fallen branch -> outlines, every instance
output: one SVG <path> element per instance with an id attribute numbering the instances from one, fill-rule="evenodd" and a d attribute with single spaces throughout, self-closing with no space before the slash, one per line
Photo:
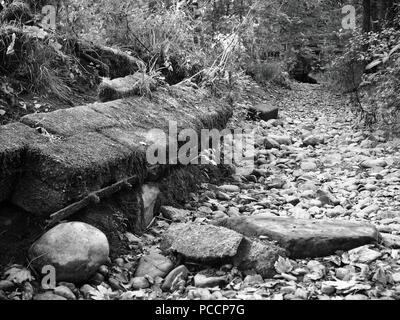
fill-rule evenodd
<path id="1" fill-rule="evenodd" d="M 91 56 L 85 52 L 81 52 L 82 56 L 91 62 L 95 64 L 98 64 L 107 75 L 108 77 L 110 74 L 110 69 L 108 65 L 97 59 Z"/>
<path id="2" fill-rule="evenodd" d="M 112 185 L 91 193 L 87 196 L 81 200 L 72 204 L 61 210 L 51 215 L 47 225 L 46 229 L 54 226 L 61 221 L 71 216 L 81 210 L 92 204 L 97 204 L 101 202 L 105 198 L 109 197 L 114 194 L 122 190 L 127 189 L 131 189 L 133 185 L 139 183 L 137 175 L 129 178 L 122 180 Z"/>

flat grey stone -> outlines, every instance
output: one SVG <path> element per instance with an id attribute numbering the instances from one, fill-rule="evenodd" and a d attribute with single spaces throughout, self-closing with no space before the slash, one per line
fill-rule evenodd
<path id="1" fill-rule="evenodd" d="M 266 104 L 258 104 L 249 108 L 248 117 L 251 119 L 256 119 L 258 118 L 262 120 L 267 121 L 274 119 L 278 119 L 279 113 L 279 111 L 278 107 Z"/>
<path id="2" fill-rule="evenodd" d="M 181 222 L 185 220 L 190 216 L 190 212 L 188 210 L 180 209 L 169 206 L 162 206 L 160 210 L 164 218 L 168 219 L 174 222 Z"/>
<path id="3" fill-rule="evenodd" d="M 145 80 L 148 84 L 149 92 L 156 90 L 156 82 L 148 75 L 143 73 L 137 72 L 137 73 L 121 78 L 116 78 L 111 80 L 104 78 L 98 89 L 99 100 L 102 102 L 106 102 L 138 95 L 136 96 L 140 96 L 142 88 L 141 85 Z"/>
<path id="4" fill-rule="evenodd" d="M 164 278 L 173 268 L 173 264 L 171 260 L 164 256 L 155 252 L 151 252 L 150 254 L 143 256 L 140 260 L 137 268 L 135 273 L 135 277 L 144 277 L 148 275 L 154 278 L 158 276 Z"/>
<path id="5" fill-rule="evenodd" d="M 291 145 L 293 143 L 292 138 L 288 135 L 269 135 L 268 138 L 273 140 L 274 141 L 275 141 L 281 145 Z"/>
<path id="6" fill-rule="evenodd" d="M 376 228 L 372 225 L 342 221 L 302 219 L 287 218 L 281 217 L 273 217 L 262 215 L 248 217 L 228 218 L 219 220 L 214 224 L 229 228 L 249 237 L 254 237 L 265 236 L 272 240 L 277 241 L 282 248 L 286 249 L 291 258 L 323 257 L 333 254 L 338 250 L 342 250 L 346 251 L 355 248 L 368 244 L 375 243 L 379 240 L 380 235 Z"/>
<path id="7" fill-rule="evenodd" d="M 242 235 L 226 228 L 209 225 L 204 225 L 193 223 L 181 223 L 172 225 L 165 234 L 161 246 L 164 251 L 178 253 L 182 255 L 189 260 L 209 262 L 217 262 L 223 259 L 234 257 L 237 253 L 239 246 L 243 239 Z"/>

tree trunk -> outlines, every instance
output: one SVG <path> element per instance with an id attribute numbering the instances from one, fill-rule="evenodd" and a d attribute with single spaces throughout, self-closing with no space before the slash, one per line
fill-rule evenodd
<path id="1" fill-rule="evenodd" d="M 397 4 L 400 2 L 397 0 L 386 0 L 388 1 L 384 1 L 382 5 L 383 5 L 382 19 L 386 22 L 388 26 L 392 27 L 396 16 L 397 10 Z"/>
<path id="2" fill-rule="evenodd" d="M 372 31 L 377 32 L 381 29 L 383 22 L 382 18 L 383 4 L 386 1 L 381 2 L 381 0 L 379 1 L 375 0 L 371 0 L 371 21 Z"/>
<path id="3" fill-rule="evenodd" d="M 373 31 L 377 32 L 386 26 L 393 26 L 394 19 L 396 16 L 396 6 L 399 2 L 399 0 L 363 0 L 364 17 L 363 24 L 363 31 L 366 32 Z"/>
<path id="4" fill-rule="evenodd" d="M 363 0 L 363 32 L 367 32 L 371 31 L 371 0 Z"/>

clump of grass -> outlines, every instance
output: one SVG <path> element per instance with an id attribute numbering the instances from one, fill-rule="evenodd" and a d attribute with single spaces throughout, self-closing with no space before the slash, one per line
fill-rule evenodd
<path id="1" fill-rule="evenodd" d="M 28 22 L 32 20 L 33 16 L 31 11 L 29 5 L 23 1 L 15 1 L 5 7 L 5 9 L 1 12 L 0 17 L 0 21 L 3 22 L 14 22 L 19 24 L 23 24 Z"/>
<path id="2" fill-rule="evenodd" d="M 278 62 L 258 61 L 250 63 L 247 67 L 246 74 L 252 77 L 257 83 L 264 85 L 271 83 L 284 87 L 290 87 L 289 80 L 288 81 L 289 76 L 283 70 L 282 65 Z"/>
<path id="3" fill-rule="evenodd" d="M 74 105 L 74 100 L 86 100 L 85 89 L 100 82 L 92 70 L 87 70 L 81 63 L 78 57 L 68 51 L 65 44 L 60 42 L 56 35 L 51 35 L 40 29 L 35 27 L 26 27 L 23 29 L 13 26 L 4 25 L 0 27 L 0 69 L 4 75 L 17 81 L 19 81 L 25 93 L 32 93 L 37 94 L 57 100 L 70 106 Z"/>
<path id="4" fill-rule="evenodd" d="M 50 94 L 72 106 L 73 102 L 71 98 L 73 94 L 72 90 L 69 86 L 68 83 L 70 79 L 66 78 L 65 74 L 64 74 L 58 70 L 52 70 L 49 66 L 43 65 L 38 68 L 36 76 L 37 81 L 36 87 L 40 90 L 46 90 Z"/>

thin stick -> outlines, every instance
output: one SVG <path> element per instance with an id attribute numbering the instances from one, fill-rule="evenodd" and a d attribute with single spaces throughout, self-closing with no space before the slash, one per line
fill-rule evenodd
<path id="1" fill-rule="evenodd" d="M 161 220 L 169 222 L 174 222 L 170 219 L 166 218 L 162 216 L 157 216 L 156 218 Z"/>
<path id="2" fill-rule="evenodd" d="M 133 185 L 138 183 L 138 176 L 134 176 L 129 178 L 122 180 L 112 185 L 91 193 L 87 196 L 81 200 L 70 205 L 65 208 L 58 211 L 50 216 L 50 219 L 46 228 L 52 227 L 61 221 L 71 216 L 77 212 L 85 208 L 91 204 L 98 204 L 101 200 L 110 196 L 124 189 L 131 189 Z"/>
<path id="3" fill-rule="evenodd" d="M 152 226 L 156 220 L 157 217 L 154 217 L 151 221 L 149 225 L 147 226 L 145 230 L 148 231 Z"/>

